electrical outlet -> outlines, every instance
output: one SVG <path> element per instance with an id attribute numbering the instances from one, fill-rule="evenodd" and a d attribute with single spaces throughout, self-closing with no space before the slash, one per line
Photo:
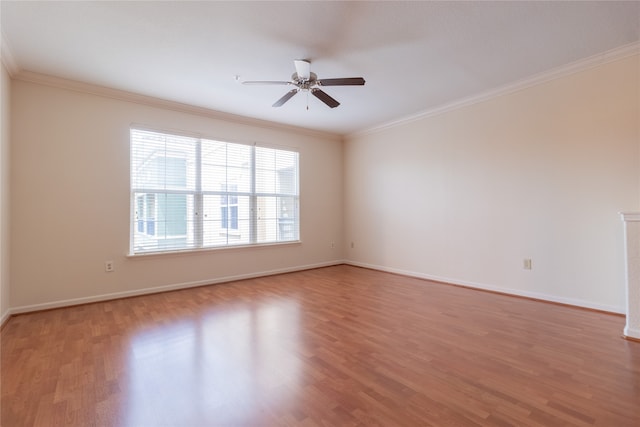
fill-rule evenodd
<path id="1" fill-rule="evenodd" d="M 332 241 L 330 246 L 332 247 L 330 248 L 335 248 L 335 242 Z"/>
<path id="2" fill-rule="evenodd" d="M 527 270 L 531 270 L 532 268 L 532 260 L 530 259 L 524 259 L 523 262 L 523 268 Z"/>
<path id="3" fill-rule="evenodd" d="M 354 246 L 354 244 L 353 240 L 350 244 L 350 246 L 353 250 Z"/>
<path id="4" fill-rule="evenodd" d="M 114 262 L 112 261 L 105 261 L 105 272 L 113 272 L 114 270 Z"/>

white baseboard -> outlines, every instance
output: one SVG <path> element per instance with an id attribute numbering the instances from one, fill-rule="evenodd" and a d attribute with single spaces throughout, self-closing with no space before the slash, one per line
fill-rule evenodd
<path id="1" fill-rule="evenodd" d="M 640 339 L 640 329 L 636 328 L 625 327 L 623 332 L 624 336 L 636 339 Z"/>
<path id="2" fill-rule="evenodd" d="M 505 288 L 491 285 L 461 280 L 405 270 L 359 262 L 355 261 L 345 260 L 345 264 L 361 267 L 408 276 L 418 278 L 450 284 L 494 292 L 504 294 L 530 298 L 540 300 L 563 304 L 618 314 L 626 314 L 626 309 L 622 307 L 594 303 L 578 299 L 568 298 L 558 296 L 535 292 L 509 288 Z"/>
<path id="3" fill-rule="evenodd" d="M 18 314 L 110 300 L 137 296 L 229 282 L 292 272 L 345 264 L 434 281 L 510 295 L 519 296 L 586 308 L 625 315 L 625 309 L 620 307 L 598 304 L 582 300 L 555 296 L 541 293 L 501 287 L 422 273 L 348 260 L 334 260 L 327 262 L 291 267 L 209 279 L 134 290 L 51 302 L 10 308 L 0 317 L 0 325 L 4 324 L 11 315 Z M 640 338 L 640 330 L 625 329 L 624 334 L 629 337 Z"/>
<path id="4" fill-rule="evenodd" d="M 232 276 L 228 276 L 195 281 L 127 291 L 99 295 L 87 297 L 70 299 L 38 304 L 15 307 L 11 308 L 2 318 L 2 322 L 11 315 L 78 305 L 144 295 L 202 286 L 211 285 L 241 280 L 287 273 L 337 265 L 344 264 L 344 260 L 335 260 L 326 262 L 271 270 L 250 273 Z"/>
<path id="5" fill-rule="evenodd" d="M 5 323 L 13 313 L 14 312 L 10 309 L 7 309 L 0 317 L 0 327 L 4 326 Z"/>

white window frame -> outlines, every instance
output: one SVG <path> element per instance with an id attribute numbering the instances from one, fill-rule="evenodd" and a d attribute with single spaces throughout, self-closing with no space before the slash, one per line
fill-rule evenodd
<path id="1" fill-rule="evenodd" d="M 224 141 L 216 139 L 164 131 L 135 126 L 130 128 L 130 147 L 131 151 L 130 166 L 130 256 L 183 252 L 189 252 L 233 247 L 288 244 L 300 242 L 299 175 L 299 153 L 296 149 L 256 143 L 248 144 Z M 135 132 L 150 133 L 171 137 L 183 137 L 195 140 L 194 148 L 195 168 L 195 186 L 191 189 L 169 189 L 162 190 L 151 188 L 135 187 L 134 155 L 134 136 Z M 193 210 L 191 218 L 192 226 L 187 226 L 190 243 L 183 247 L 157 248 L 145 248 L 141 246 L 136 247 L 136 235 L 140 221 L 145 222 L 146 218 L 138 216 L 138 198 L 149 194 L 182 194 L 193 197 Z M 250 148 L 250 159 L 247 159 L 250 165 L 251 183 L 249 192 L 228 191 L 206 191 L 202 189 L 203 169 L 201 157 L 203 141 L 214 141 L 231 145 L 239 145 Z M 249 241 L 238 244 L 228 240 L 225 244 L 207 244 L 204 240 L 204 196 L 226 196 L 228 201 L 231 197 L 236 198 L 242 196 L 249 198 Z M 256 149 L 276 150 L 290 153 L 295 155 L 293 186 L 296 191 L 284 193 L 257 193 Z M 282 234 L 279 217 L 275 239 L 260 239 L 258 235 L 259 217 L 257 205 L 260 198 L 273 198 L 277 204 L 282 197 L 293 201 L 293 233 L 287 233 Z M 143 225 L 145 236 L 151 238 L 155 237 L 146 233 L 148 223 Z M 223 229 L 224 234 L 229 234 L 237 230 Z M 291 223 L 291 219 L 287 219 L 287 224 Z M 286 234 L 290 237 L 282 238 Z"/>

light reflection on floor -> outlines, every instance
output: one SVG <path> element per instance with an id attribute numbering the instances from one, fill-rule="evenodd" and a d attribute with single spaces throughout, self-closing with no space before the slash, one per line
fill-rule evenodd
<path id="1" fill-rule="evenodd" d="M 129 387 L 123 426 L 132 427 L 170 425 L 190 426 L 200 425 L 204 422 L 220 425 L 247 425 L 268 415 L 259 411 L 278 412 L 277 406 L 286 405 L 300 381 L 300 355 L 297 337 L 299 333 L 299 307 L 297 301 L 278 299 L 270 303 L 262 302 L 257 307 L 247 304 L 216 308 L 197 319 L 181 321 L 141 332 L 131 340 L 128 359 Z"/>

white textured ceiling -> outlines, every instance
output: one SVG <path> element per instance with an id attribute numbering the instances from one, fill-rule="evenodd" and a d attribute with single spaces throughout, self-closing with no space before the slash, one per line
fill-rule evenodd
<path id="1" fill-rule="evenodd" d="M 30 71 L 254 118 L 340 134 L 355 132 L 449 104 L 609 50 L 634 43 L 640 39 L 640 2 L 591 1 L 587 2 L 227 2 L 29 2 L 1 0 L 0 7 L 3 43 L 11 54 L 15 73 Z M 329 87 L 324 90 L 342 103 L 332 110 L 316 99 L 300 93 L 279 109 L 270 106 L 289 89 L 285 86 L 244 86 L 234 80 L 288 80 L 294 70 L 293 59 L 311 59 L 311 69 L 321 78 L 364 76 L 367 85 L 361 87 Z"/>

